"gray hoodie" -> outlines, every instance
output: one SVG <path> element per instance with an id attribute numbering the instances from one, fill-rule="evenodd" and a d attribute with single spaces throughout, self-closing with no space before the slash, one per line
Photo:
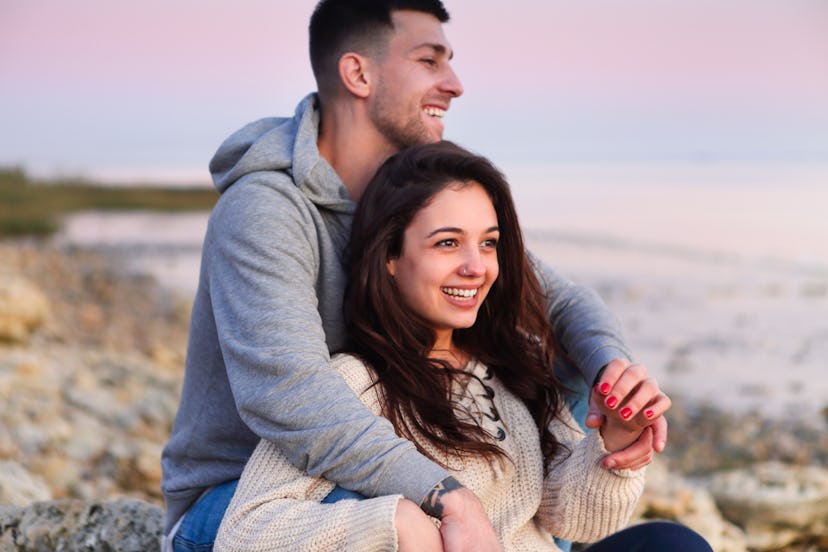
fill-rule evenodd
<path id="1" fill-rule="evenodd" d="M 343 257 L 355 205 L 337 174 L 320 155 L 316 144 L 319 116 L 316 96 L 311 94 L 300 103 L 293 118 L 264 118 L 241 129 L 223 142 L 209 166 L 221 196 L 211 215 L 203 247 L 199 284 L 193 308 L 182 397 L 171 436 L 162 454 L 162 487 L 167 505 L 166 533 L 206 488 L 238 478 L 260 437 L 276 442 L 294 465 L 312 476 L 326 478 L 368 496 L 401 494 L 419 504 L 432 487 L 449 474 L 442 468 L 419 454 L 411 443 L 396 436 L 389 421 L 373 416 L 329 364 L 331 351 L 343 347 L 345 334 L 341 309 L 345 282 Z M 614 358 L 627 357 L 615 321 L 594 293 L 573 285 L 542 266 L 542 280 L 555 299 L 549 309 L 561 342 L 590 383 L 601 367 Z"/>

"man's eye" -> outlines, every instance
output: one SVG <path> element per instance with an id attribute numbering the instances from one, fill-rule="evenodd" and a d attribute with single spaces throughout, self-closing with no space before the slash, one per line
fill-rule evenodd
<path id="1" fill-rule="evenodd" d="M 436 61 L 435 59 L 431 58 L 422 58 L 420 61 L 430 66 L 435 66 L 437 62 Z"/>

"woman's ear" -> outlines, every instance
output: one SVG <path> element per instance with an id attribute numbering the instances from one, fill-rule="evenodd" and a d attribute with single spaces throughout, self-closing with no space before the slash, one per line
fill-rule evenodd
<path id="1" fill-rule="evenodd" d="M 393 277 L 396 275 L 396 264 L 397 258 L 392 258 L 388 260 L 386 265 L 388 273 Z"/>
<path id="2" fill-rule="evenodd" d="M 368 58 L 353 52 L 347 52 L 340 58 L 338 66 L 340 79 L 346 89 L 357 97 L 364 98 L 370 94 L 371 76 Z"/>

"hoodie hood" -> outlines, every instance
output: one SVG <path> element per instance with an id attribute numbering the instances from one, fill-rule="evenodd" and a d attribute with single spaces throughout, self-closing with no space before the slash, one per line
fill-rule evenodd
<path id="1" fill-rule="evenodd" d="M 354 205 L 342 181 L 327 161 L 320 156 L 317 145 L 319 118 L 318 100 L 316 94 L 312 92 L 299 103 L 292 118 L 264 118 L 248 124 L 227 138 L 218 149 L 211 161 L 209 167 L 216 188 L 221 194 L 241 178 L 253 173 L 278 171 L 288 174 L 298 188 L 316 204 L 331 209 L 352 212 Z"/>

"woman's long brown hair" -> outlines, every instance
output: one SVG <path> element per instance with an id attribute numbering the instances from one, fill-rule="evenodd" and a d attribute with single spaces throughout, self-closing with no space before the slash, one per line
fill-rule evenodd
<path id="1" fill-rule="evenodd" d="M 472 327 L 453 331 L 456 346 L 485 364 L 506 387 L 526 404 L 539 428 L 542 452 L 548 462 L 559 445 L 547 427 L 558 411 L 562 387 L 552 368 L 554 340 L 545 312 L 546 301 L 525 250 L 511 194 L 504 176 L 486 159 L 447 141 L 404 150 L 385 161 L 362 195 L 355 214 L 349 250 L 349 278 L 343 303 L 349 337 L 348 351 L 357 354 L 374 369 L 383 391 L 384 413 L 400 434 L 416 442 L 414 431 L 422 435 L 438 449 L 454 456 L 476 454 L 501 458 L 505 453 L 487 437 L 482 428 L 456 412 L 456 405 L 452 402 L 450 382 L 469 376 L 461 370 L 454 369 L 446 362 L 429 358 L 435 334 L 425 321 L 405 305 L 387 268 L 387 261 L 401 253 L 404 232 L 414 217 L 439 192 L 449 186 L 478 183 L 487 191 L 497 215 L 500 235 L 497 247 L 499 273 Z"/>

